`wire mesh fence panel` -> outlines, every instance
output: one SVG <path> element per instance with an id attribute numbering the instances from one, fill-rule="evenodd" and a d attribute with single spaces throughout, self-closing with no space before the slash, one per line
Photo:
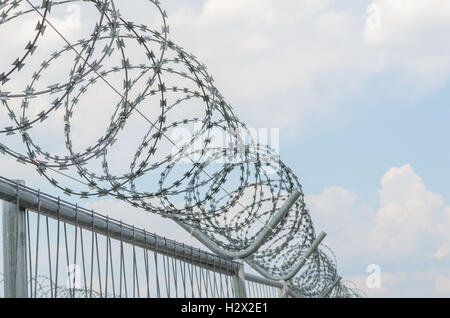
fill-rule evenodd
<path id="1" fill-rule="evenodd" d="M 36 213 L 26 211 L 28 297 L 39 298 L 43 297 L 56 298 L 177 298 L 233 298 L 231 276 L 215 268 L 207 269 L 194 265 L 193 252 L 209 254 L 194 248 L 186 247 L 185 261 L 170 256 L 170 241 L 166 240 L 165 248 L 156 245 L 150 250 L 125 241 L 95 232 L 95 227 L 88 229 Z"/>
<path id="2" fill-rule="evenodd" d="M 236 272 L 238 264 L 232 261 L 145 231 L 82 208 L 54 197 L 26 187 L 21 187 L 10 180 L 4 180 L 6 189 L 2 193 L 2 198 L 13 204 L 8 213 L 23 213 L 24 219 L 23 237 L 25 237 L 24 252 L 26 256 L 26 297 L 78 297 L 155 297 L 160 298 L 233 297 L 231 276 Z M 4 297 L 4 262 L 3 251 L 0 257 L 0 272 L 1 296 Z M 3 228 L 0 245 L 2 249 L 5 242 L 3 237 L 9 230 Z M 0 222 L 4 222 L 3 206 Z M 23 199 L 24 195 L 28 200 Z"/>
<path id="3" fill-rule="evenodd" d="M 38 298 L 216 298 L 250 297 L 255 298 L 297 297 L 298 293 L 287 287 L 287 283 L 244 273 L 242 263 L 171 240 L 85 209 L 52 196 L 0 177 L 0 198 L 9 205 L 7 214 L 2 207 L 0 223 L 3 232 L 0 238 L 0 297 L 6 297 L 6 282 L 11 282 L 11 270 L 21 273 L 25 297 Z M 5 263 L 4 246 L 8 246 L 8 253 L 18 249 L 6 238 L 7 234 L 11 236 L 22 237 L 21 251 L 26 265 L 16 268 L 11 260 Z M 343 290 L 337 279 L 335 284 L 329 286 L 327 296 L 340 297 L 349 294 L 350 290 Z M 17 213 L 24 222 L 21 231 L 5 227 Z M 243 273 L 244 287 L 235 280 Z M 241 287 L 246 289 L 243 294 Z"/>
<path id="4" fill-rule="evenodd" d="M 280 289 L 276 287 L 271 286 L 247 280 L 246 283 L 247 298 L 279 298 L 280 296 Z"/>

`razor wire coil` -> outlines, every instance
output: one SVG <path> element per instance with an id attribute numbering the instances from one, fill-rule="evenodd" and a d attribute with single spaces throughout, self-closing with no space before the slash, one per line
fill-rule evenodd
<path id="1" fill-rule="evenodd" d="M 257 144 L 245 124 L 241 122 L 215 86 L 213 78 L 197 58 L 170 40 L 166 13 L 158 0 L 140 0 L 142 4 L 150 4 L 159 16 L 159 30 L 143 24 L 137 24 L 121 14 L 113 0 L 32 1 L 9 0 L 0 2 L 0 27 L 25 19 L 30 19 L 36 22 L 24 51 L 17 55 L 9 67 L 2 61 L 0 71 L 0 100 L 2 104 L 1 117 L 8 118 L 9 126 L 0 127 L 0 134 L 4 140 L 19 136 L 25 148 L 21 151 L 0 142 L 0 151 L 26 164 L 34 165 L 39 174 L 66 194 L 86 198 L 112 196 L 152 213 L 175 219 L 199 230 L 221 247 L 229 251 L 236 251 L 247 248 L 262 230 L 267 222 L 296 189 L 301 191 L 302 187 L 296 175 L 279 158 L 278 154 L 268 146 Z M 288 273 L 313 242 L 316 236 L 311 218 L 302 194 L 283 221 L 275 228 L 266 243 L 250 259 L 276 277 Z M 34 58 L 39 54 L 40 44 L 49 33 L 57 30 L 52 23 L 52 10 L 71 3 L 80 3 L 91 6 L 97 15 L 93 28 L 87 37 L 59 47 L 36 63 Z M 330 250 L 326 248 L 315 252 L 303 268 L 290 283 L 300 294 L 309 297 L 318 297 L 337 277 L 335 260 Z M 76 145 L 74 120 L 86 107 L 111 107 L 111 117 L 102 136 L 83 149 Z M 139 117 L 145 118 L 139 143 L 125 171 L 116 172 L 115 162 L 123 160 L 114 155 L 115 145 L 123 139 L 124 131 L 136 129 L 128 123 Z M 36 130 L 54 120 L 63 120 L 64 153 L 55 153 L 34 136 Z M 89 105 L 90 96 L 102 85 L 107 85 L 117 100 L 110 105 Z M 176 130 L 193 127 L 195 131 L 179 146 L 168 137 Z M 339 283 L 335 296 L 358 296 L 356 290 Z M 15 77 L 27 73 L 27 85 L 22 91 L 15 90 Z M 56 172 L 77 176 L 78 188 L 68 184 Z M 215 146 L 213 137 L 219 134 L 226 135 L 226 146 Z M 51 72 L 52 66 L 64 68 L 58 72 Z M 154 184 L 158 186 L 148 191 L 149 183 Z M 129 46 L 138 48 L 130 54 Z M 63 77 L 58 80 L 50 81 L 55 76 Z"/>

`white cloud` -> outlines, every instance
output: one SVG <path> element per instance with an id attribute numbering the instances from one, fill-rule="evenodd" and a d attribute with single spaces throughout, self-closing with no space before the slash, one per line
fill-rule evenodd
<path id="1" fill-rule="evenodd" d="M 322 217 L 329 217 L 333 214 L 341 213 L 345 211 L 350 211 L 353 209 L 356 202 L 356 194 L 349 190 L 338 187 L 331 187 L 326 189 L 325 189 L 321 195 L 312 195 L 308 197 L 310 209 L 315 213 L 320 213 Z"/>
<path id="2" fill-rule="evenodd" d="M 380 297 L 444 297 L 448 296 L 450 279 L 447 278 L 448 272 L 446 269 L 433 268 L 425 270 L 410 270 L 391 272 L 381 272 L 381 288 L 367 288 L 367 275 L 362 275 L 348 278 L 353 282 L 369 297 L 373 298 Z"/>
<path id="3" fill-rule="evenodd" d="M 343 58 L 351 48 L 339 45 L 334 47 L 336 43 L 348 36 L 354 37 L 354 22 L 348 14 L 328 11 L 328 1 L 285 1 L 281 2 L 272 0 L 262 1 L 226 1 L 210 0 L 205 2 L 200 12 L 185 8 L 171 14 L 169 22 L 172 26 L 172 36 L 190 51 L 195 53 L 206 62 L 224 94 L 244 115 L 254 114 L 255 107 L 259 108 L 258 116 L 266 123 L 277 126 L 283 123 L 292 123 L 314 112 L 319 95 L 326 95 L 325 99 L 334 99 L 333 94 L 337 92 L 331 82 L 323 83 L 329 77 L 323 76 L 326 72 L 344 68 L 350 60 Z M 274 116 L 275 108 L 277 113 L 284 111 L 293 115 L 282 118 Z M 327 93 L 316 89 L 324 84 L 331 89 Z M 291 103 L 293 96 L 297 96 L 295 104 Z"/>
<path id="4" fill-rule="evenodd" d="M 450 65 L 446 38 L 450 17 L 450 4 L 444 0 L 430 2 L 423 0 L 404 1 L 400 0 L 377 0 L 372 3 L 380 10 L 380 29 L 368 28 L 366 24 L 367 15 L 364 10 L 350 10 L 330 1 L 268 0 L 227 1 L 215 0 L 206 0 L 198 11 L 187 5 L 168 14 L 172 31 L 171 36 L 188 50 L 196 54 L 210 69 L 224 95 L 248 121 L 259 125 L 292 126 L 299 130 L 311 124 L 311 119 L 323 119 L 340 120 L 336 115 L 357 105 L 336 106 L 339 102 L 357 95 L 374 75 L 396 74 L 386 78 L 383 93 L 411 99 L 411 93 L 420 98 L 447 82 Z M 290 116 L 277 116 L 280 112 Z"/>
<path id="5" fill-rule="evenodd" d="M 401 167 L 391 169 L 382 178 L 379 193 L 379 207 L 358 206 L 356 193 L 339 187 L 332 187 L 325 189 L 321 195 L 308 196 L 307 200 L 314 220 L 322 228 L 329 230 L 332 238 L 335 234 L 339 243 L 333 242 L 338 251 L 347 245 L 360 248 L 364 247 L 384 260 L 397 259 L 421 253 L 422 257 L 444 256 L 442 248 L 438 251 L 439 244 L 449 228 L 450 222 L 443 222 L 444 216 L 448 214 L 449 208 L 445 208 L 442 196 L 431 192 L 426 187 L 422 179 L 409 164 Z M 353 227 L 351 231 L 347 230 L 349 226 Z"/>
<path id="6" fill-rule="evenodd" d="M 443 217 L 440 223 L 437 228 L 437 232 L 442 238 L 442 244 L 441 246 L 432 256 L 440 260 L 445 259 L 450 253 L 450 207 L 446 207 L 445 209 L 444 207 Z"/>
<path id="7" fill-rule="evenodd" d="M 409 164 L 391 169 L 381 179 L 379 192 L 379 207 L 359 206 L 356 192 L 338 187 L 331 187 L 324 190 L 322 194 L 306 197 L 317 229 L 323 229 L 328 232 L 327 242 L 338 257 L 340 270 L 364 273 L 368 264 L 379 264 L 382 269 L 382 289 L 367 289 L 366 280 L 369 274 L 356 275 L 351 279 L 371 297 L 386 296 L 390 297 L 405 296 L 445 295 L 449 287 L 447 265 L 450 243 L 450 207 L 446 206 L 442 196 L 427 189 L 423 180 Z"/>
<path id="8" fill-rule="evenodd" d="M 425 85 L 422 89 L 428 90 L 436 88 L 448 80 L 448 71 L 450 67 L 450 59 L 446 53 L 450 47 L 446 33 L 450 26 L 450 2 L 443 0 L 437 0 L 433 1 L 419 0 L 404 1 L 398 0 L 374 0 L 373 5 L 377 10 L 371 14 L 378 15 L 379 23 L 379 28 L 366 27 L 364 38 L 367 46 L 375 50 L 383 69 L 400 69 L 406 73 L 405 79 L 410 75 L 415 80 Z"/>
<path id="9" fill-rule="evenodd" d="M 37 183 L 37 181 L 42 179 L 35 170 L 33 166 L 29 165 L 24 165 L 9 157 L 4 157 L 0 156 L 0 176 L 11 179 L 18 180 L 24 180 L 28 183 L 25 185 L 31 186 Z"/>
<path id="10" fill-rule="evenodd" d="M 443 204 L 444 204 L 442 197 L 427 190 L 420 176 L 416 174 L 410 165 L 392 169 L 386 173 L 381 182 L 381 189 L 379 190 L 380 200 L 380 208 L 375 219 L 375 226 L 372 233 L 372 242 L 377 251 L 385 256 L 390 255 L 395 255 L 396 257 L 407 256 L 416 253 L 419 248 L 424 252 L 423 248 L 428 249 L 432 246 L 439 220 L 442 215 Z M 422 246 L 425 241 L 427 246 Z"/>
<path id="11" fill-rule="evenodd" d="M 367 247 L 369 243 L 367 234 L 370 229 L 370 225 L 376 209 L 369 207 L 364 207 L 357 204 L 357 194 L 353 191 L 334 186 L 326 189 L 319 195 L 310 195 L 306 197 L 306 201 L 315 225 L 316 231 L 325 231 L 327 234 L 327 242 L 339 258 L 344 257 L 349 258 L 358 257 Z"/>

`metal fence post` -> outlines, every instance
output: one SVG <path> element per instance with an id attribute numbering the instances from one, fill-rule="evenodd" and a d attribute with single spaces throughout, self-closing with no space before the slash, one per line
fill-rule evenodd
<path id="1" fill-rule="evenodd" d="M 14 203 L 3 201 L 2 209 L 3 219 L 3 252 L 4 274 L 4 292 L 5 298 L 28 298 L 27 281 L 27 269 L 26 246 L 26 216 L 25 209 L 19 207 Z M 24 185 L 26 182 L 19 180 L 14 180 L 19 184 Z"/>
<path id="2" fill-rule="evenodd" d="M 246 292 L 245 279 L 244 262 L 241 260 L 237 260 L 237 261 L 240 265 L 237 273 L 233 276 L 232 280 L 232 284 L 235 298 L 247 298 Z"/>
<path id="3" fill-rule="evenodd" d="M 285 281 L 282 282 L 283 286 L 280 290 L 279 294 L 279 298 L 288 298 L 289 296 L 289 287 L 287 282 Z"/>

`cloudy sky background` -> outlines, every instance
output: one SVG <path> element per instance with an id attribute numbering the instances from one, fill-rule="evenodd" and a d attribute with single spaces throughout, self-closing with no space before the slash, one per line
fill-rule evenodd
<path id="1" fill-rule="evenodd" d="M 450 61 L 448 33 L 450 29 L 450 2 L 445 0 L 351 0 L 347 1 L 317 0 L 198 0 L 192 1 L 162 0 L 169 16 L 170 38 L 196 56 L 206 64 L 218 87 L 239 116 L 253 128 L 280 128 L 280 150 L 282 159 L 300 177 L 317 231 L 322 230 L 328 232 L 327 243 L 337 255 L 339 272 L 372 297 L 423 296 L 450 296 L 450 194 L 448 185 L 450 150 L 446 143 L 449 133 Z M 128 205 L 107 199 L 84 203 L 89 207 L 124 219 L 124 208 L 128 211 L 126 221 L 144 223 L 147 229 L 190 243 L 192 239 L 175 226 L 157 217 L 129 209 Z M 12 178 L 24 178 L 28 185 L 55 192 L 30 169 L 2 156 L 0 163 L 0 175 Z M 383 272 L 381 289 L 368 289 L 366 268 L 371 264 L 378 264 Z M 144 4 L 136 19 L 147 20 Z"/>

